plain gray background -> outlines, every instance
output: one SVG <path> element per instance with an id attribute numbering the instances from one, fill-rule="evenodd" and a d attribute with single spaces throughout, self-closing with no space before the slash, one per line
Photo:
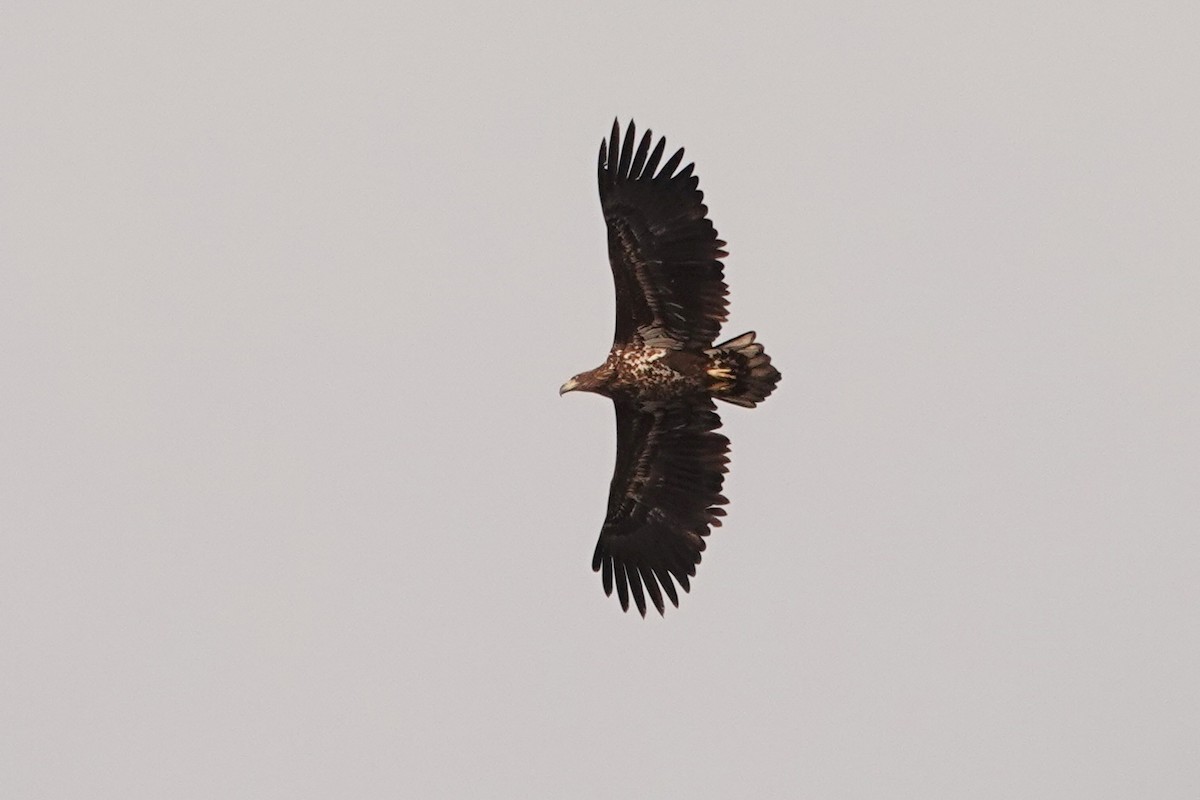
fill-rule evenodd
<path id="1" fill-rule="evenodd" d="M 1200 61 L 1195 3 L 821 4 L 177 4 L 7 3 L 0 19 L 0 259 L 0 795 L 13 798 L 437 797 L 1192 798 L 1200 797 L 1200 323 Z M 785 375 L 778 393 L 756 411 L 724 411 L 733 450 L 728 525 L 715 532 L 691 593 L 664 619 L 623 615 L 589 568 L 613 461 L 611 404 L 592 396 L 557 397 L 559 383 L 602 359 L 610 343 L 613 299 L 594 179 L 596 148 L 617 114 L 687 147 L 730 255 L 731 335 L 755 327 Z"/>

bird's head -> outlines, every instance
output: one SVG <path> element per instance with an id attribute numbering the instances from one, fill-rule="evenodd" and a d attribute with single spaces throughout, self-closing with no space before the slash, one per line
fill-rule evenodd
<path id="1" fill-rule="evenodd" d="M 573 391 L 594 392 L 604 394 L 608 382 L 611 377 L 611 370 L 605 365 L 598 368 L 573 376 L 560 387 L 560 396 Z"/>
<path id="2" fill-rule="evenodd" d="M 580 389 L 580 381 L 579 376 L 574 376 L 566 381 L 560 388 L 559 394 L 561 396 L 568 392 L 575 391 Z"/>

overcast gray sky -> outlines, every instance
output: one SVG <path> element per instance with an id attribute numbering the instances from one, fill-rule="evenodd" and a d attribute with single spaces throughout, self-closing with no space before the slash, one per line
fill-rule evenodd
<path id="1" fill-rule="evenodd" d="M 0 795 L 12 798 L 498 797 L 1195 798 L 1200 795 L 1200 225 L 1200 14 L 1193 3 L 640 4 L 315 4 L 7 3 L 0 15 Z M 731 335 L 754 327 L 785 376 L 778 392 L 756 411 L 724 410 L 733 451 L 728 519 L 712 537 L 691 593 L 663 619 L 623 615 L 589 568 L 613 464 L 611 404 L 592 395 L 557 397 L 562 380 L 601 361 L 610 343 L 613 298 L 595 186 L 595 150 L 617 114 L 688 148 L 720 235 L 730 242 Z"/>

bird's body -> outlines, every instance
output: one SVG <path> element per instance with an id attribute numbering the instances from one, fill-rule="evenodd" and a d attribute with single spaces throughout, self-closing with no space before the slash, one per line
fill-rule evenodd
<path id="1" fill-rule="evenodd" d="M 609 254 L 616 290 L 617 312 L 613 346 L 603 365 L 571 378 L 559 392 L 590 391 L 613 399 L 619 440 L 607 514 L 592 562 L 602 574 L 606 594 L 616 588 L 623 609 L 628 610 L 630 595 L 644 616 L 647 593 L 660 614 L 664 611 L 663 594 L 678 606 L 674 580 L 687 592 L 711 525 L 719 527 L 726 499 L 721 494 L 729 441 L 715 430 L 721 426 L 714 399 L 752 408 L 771 393 L 781 378 L 752 331 L 715 346 L 713 342 L 727 313 L 726 288 L 720 261 L 726 254 L 709 219 L 690 164 L 676 173 L 684 151 L 680 149 L 658 170 L 666 140 L 660 139 L 652 152 L 649 130 L 636 145 L 635 126 L 630 122 L 622 145 L 616 121 L 609 142 L 602 142 L 598 170 L 601 201 L 609 233 Z"/>
<path id="2" fill-rule="evenodd" d="M 592 391 L 606 396 L 645 401 L 666 401 L 704 392 L 704 383 L 695 369 L 704 359 L 693 352 L 633 343 L 612 349 L 604 364 L 592 373 L 601 380 Z"/>
<path id="3" fill-rule="evenodd" d="M 587 390 L 613 398 L 621 398 L 641 402 L 663 402 L 711 397 L 743 405 L 738 379 L 742 365 L 735 352 L 720 347 L 697 351 L 633 343 L 614 347 L 601 367 L 584 374 L 588 380 Z M 580 375 L 566 391 L 584 389 Z"/>

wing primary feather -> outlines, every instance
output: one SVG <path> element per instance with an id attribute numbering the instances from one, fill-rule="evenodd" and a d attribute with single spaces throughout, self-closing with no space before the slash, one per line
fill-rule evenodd
<path id="1" fill-rule="evenodd" d="M 620 155 L 617 172 L 618 180 L 625 180 L 629 175 L 629 170 L 630 164 L 633 154 L 634 139 L 636 132 L 635 122 L 631 119 L 626 129 L 624 141 L 620 151 Z"/>
<path id="2" fill-rule="evenodd" d="M 659 139 L 644 168 L 643 174 L 648 178 L 653 179 L 656 171 L 661 159 L 666 143 L 665 137 Z"/>
<path id="3" fill-rule="evenodd" d="M 630 589 L 638 610 L 642 617 L 645 617 L 646 609 L 646 604 L 643 590 L 640 570 L 635 566 L 631 566 L 627 568 L 627 576 L 629 580 Z"/>
<path id="4" fill-rule="evenodd" d="M 614 559 L 616 588 L 620 604 L 623 611 L 628 611 L 629 603 L 629 597 L 626 572 L 626 568 L 623 562 Z"/>
<path id="5" fill-rule="evenodd" d="M 606 183 L 610 188 L 616 183 L 615 164 L 619 156 L 620 150 L 620 134 L 619 121 L 614 118 L 613 128 L 611 133 L 606 155 Z"/>
<path id="6" fill-rule="evenodd" d="M 679 148 L 669 159 L 658 174 L 658 177 L 664 180 L 668 180 L 672 179 L 675 170 L 681 162 L 684 155 L 684 148 Z"/>
<path id="7" fill-rule="evenodd" d="M 660 585 L 671 601 L 673 605 L 677 608 L 679 604 L 678 598 L 670 572 L 666 570 L 662 570 L 657 573 L 658 581 Z"/>
<path id="8" fill-rule="evenodd" d="M 602 195 L 607 190 L 609 183 L 607 179 L 607 142 L 602 139 L 599 151 L 597 171 L 598 183 L 602 191 Z"/>
<path id="9" fill-rule="evenodd" d="M 650 597 L 657 611 L 662 615 L 664 614 L 664 604 L 661 592 L 659 588 L 655 573 L 652 569 L 648 568 L 642 571 L 642 575 L 646 590 Z"/>
<path id="10" fill-rule="evenodd" d="M 630 174 L 632 179 L 636 180 L 640 178 L 646 159 L 652 137 L 652 131 L 648 129 L 644 133 L 640 143 L 634 156 L 633 162 L 630 168 Z"/>

